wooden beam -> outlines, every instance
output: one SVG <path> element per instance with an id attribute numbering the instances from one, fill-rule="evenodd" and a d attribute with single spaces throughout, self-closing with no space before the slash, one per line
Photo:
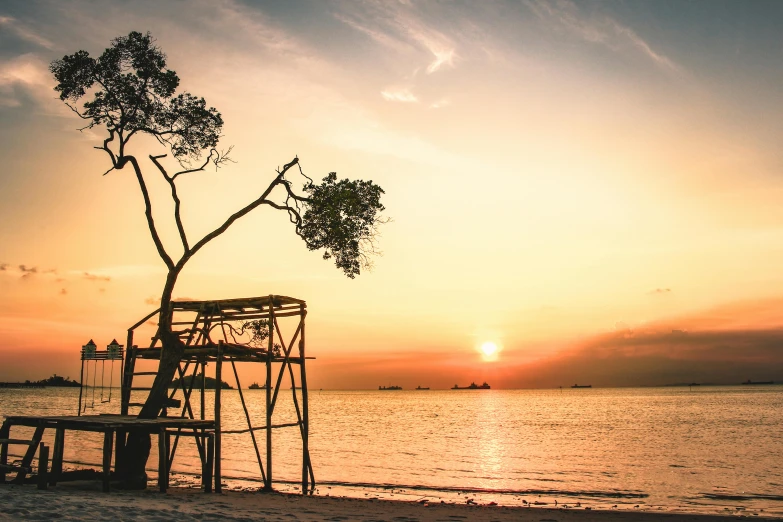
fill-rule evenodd
<path id="1" fill-rule="evenodd" d="M 65 429 L 61 428 L 57 428 L 55 432 L 55 436 L 51 472 L 49 484 L 55 487 L 58 477 L 62 472 L 62 468 L 64 449 L 64 443 Z"/>
<path id="2" fill-rule="evenodd" d="M 7 464 L 8 456 L 8 444 L 4 444 L 0 443 L 0 483 L 5 483 L 6 479 L 5 476 L 6 474 L 4 466 L 8 465 Z M 0 438 L 4 438 L 7 439 L 10 435 L 10 430 L 11 424 L 9 420 L 5 420 L 0 428 Z"/>
<path id="3" fill-rule="evenodd" d="M 305 362 L 306 358 L 305 331 L 305 325 L 306 311 L 303 304 L 301 310 L 302 315 L 301 324 L 301 337 L 299 343 L 299 354 L 301 361 L 300 367 L 302 395 L 302 422 L 303 461 L 302 480 L 302 492 L 304 495 L 308 487 L 308 474 L 310 479 L 309 486 L 313 492 L 315 485 L 315 480 L 309 453 L 309 417 L 308 392 Z M 294 395 L 295 393 L 295 384 L 294 386 Z"/>
<path id="4" fill-rule="evenodd" d="M 214 463 L 215 493 L 222 493 L 221 460 L 221 428 L 220 405 L 222 382 L 222 366 L 223 342 L 219 341 L 216 365 L 216 380 L 217 382 L 215 392 L 215 454 Z"/>
<path id="5" fill-rule="evenodd" d="M 22 469 L 18 472 L 17 477 L 11 482 L 22 484 L 26 474 L 26 469 L 30 468 L 33 459 L 39 443 L 40 443 L 46 426 L 37 426 L 32 438 L 32 444 L 30 445 L 21 462 Z"/>
<path id="6" fill-rule="evenodd" d="M 266 369 L 266 392 L 265 396 L 266 428 L 266 452 L 267 474 L 264 489 L 271 491 L 272 487 L 272 410 L 271 402 L 272 372 L 272 363 L 274 347 L 274 334 L 275 316 L 274 309 L 270 307 L 268 320 L 269 330 Z M 270 294 L 270 301 L 273 299 Z"/>
<path id="7" fill-rule="evenodd" d="M 168 467 L 168 450 L 166 440 L 167 436 L 165 428 L 161 428 L 158 433 L 158 450 L 159 454 L 158 475 L 158 484 L 160 493 L 165 493 L 168 487 L 168 476 L 169 472 Z"/>
<path id="8" fill-rule="evenodd" d="M 104 432 L 102 471 L 103 492 L 107 493 L 110 492 L 111 464 L 114 430 L 108 430 Z"/>
<path id="9" fill-rule="evenodd" d="M 42 490 L 48 489 L 48 477 L 49 455 L 49 447 L 42 442 L 40 442 L 39 457 L 37 484 L 37 489 Z"/>
<path id="10" fill-rule="evenodd" d="M 226 434 L 240 434 L 257 431 L 271 429 L 275 429 L 289 427 L 297 426 L 301 425 L 301 422 L 297 422 L 287 423 L 268 426 L 267 425 L 258 427 L 251 427 L 247 429 L 235 430 L 225 430 L 221 433 Z"/>
<path id="11" fill-rule="evenodd" d="M 262 480 L 266 483 L 266 479 L 264 469 L 255 435 L 252 429 L 252 425 L 251 421 L 242 390 L 235 363 L 233 359 L 231 359 L 231 363 L 235 377 L 238 390 L 247 423 L 251 436 L 252 441 L 261 473 Z"/>

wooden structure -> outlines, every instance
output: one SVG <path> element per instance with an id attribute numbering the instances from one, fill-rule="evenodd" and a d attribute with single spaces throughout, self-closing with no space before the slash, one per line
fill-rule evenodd
<path id="1" fill-rule="evenodd" d="M 305 356 L 305 329 L 306 301 L 284 296 L 270 295 L 261 297 L 208 301 L 173 301 L 170 308 L 172 329 L 186 347 L 178 368 L 179 386 L 171 392 L 164 416 L 171 407 L 181 407 L 178 417 L 207 420 L 204 379 L 208 362 L 215 364 L 214 426 L 215 444 L 214 477 L 216 493 L 221 491 L 221 439 L 226 434 L 249 434 L 255 451 L 264 488 L 271 491 L 273 474 L 273 430 L 281 428 L 298 428 L 302 442 L 302 492 L 313 491 L 315 483 L 308 447 L 309 426 L 307 385 L 305 361 L 313 358 Z M 122 389 L 121 415 L 130 415 L 132 408 L 143 406 L 143 402 L 132 402 L 134 391 L 150 390 L 133 384 L 136 376 L 154 376 L 156 371 L 136 371 L 137 362 L 145 360 L 159 360 L 161 355 L 160 339 L 156 335 L 148 346 L 134 345 L 134 335 L 137 329 L 159 313 L 158 308 L 128 329 Z M 265 417 L 262 425 L 254 427 L 236 367 L 237 362 L 261 364 L 264 369 Z M 230 365 L 235 378 L 247 425 L 246 429 L 224 430 L 221 423 L 221 385 L 225 362 Z M 289 378 L 297 420 L 293 422 L 274 424 L 273 416 L 286 373 Z M 200 407 L 195 413 L 191 401 L 194 384 L 199 381 Z M 259 430 L 266 433 L 266 456 L 262 458 L 256 434 Z M 118 431 L 118 449 L 125 444 L 125 433 Z M 178 390 L 182 391 L 184 405 L 173 400 Z M 205 451 L 203 444 L 196 438 L 202 461 Z M 171 453 L 173 459 L 179 437 L 175 435 Z M 281 326 L 289 327 L 288 338 L 284 338 Z M 301 402 L 296 393 L 301 386 Z"/>
<path id="2" fill-rule="evenodd" d="M 118 344 L 115 338 L 108 346 L 106 350 L 98 350 L 92 338 L 86 345 L 82 346 L 81 355 L 81 370 L 79 400 L 77 414 L 80 415 L 88 408 L 94 408 L 95 402 L 96 379 L 98 368 L 97 363 L 101 360 L 101 380 L 100 387 L 101 391 L 100 402 L 111 402 L 111 395 L 113 386 L 114 362 L 116 360 L 120 362 L 120 375 L 123 375 L 123 346 Z M 89 373 L 90 363 L 92 363 L 93 370 L 92 397 L 92 403 L 88 406 L 87 401 L 83 402 L 84 387 L 89 386 Z M 103 394 L 105 386 L 104 385 L 105 363 L 107 360 L 111 362 L 108 400 L 104 400 Z M 87 369 L 87 377 L 85 380 L 85 369 Z"/>
<path id="3" fill-rule="evenodd" d="M 32 462 L 36 450 L 40 446 L 38 477 L 39 489 L 61 481 L 85 479 L 84 471 L 63 472 L 62 468 L 66 430 L 97 432 L 104 433 L 102 472 L 99 476 L 105 492 L 110 491 L 111 465 L 115 433 L 134 430 L 158 435 L 159 448 L 158 483 L 161 492 L 165 492 L 168 486 L 169 473 L 174 456 L 171 437 L 186 434 L 196 437 L 206 449 L 202 464 L 202 482 L 206 492 L 210 492 L 214 450 L 214 421 L 160 417 L 156 419 L 139 419 L 135 417 L 106 414 L 85 416 L 7 416 L 0 430 L 0 482 L 4 482 L 7 471 L 16 472 L 14 483 L 23 483 L 26 475 L 32 471 Z M 8 444 L 27 445 L 28 449 L 18 465 L 8 465 Z M 40 442 L 46 429 L 55 429 L 55 437 L 51 469 L 47 474 L 48 460 L 48 448 Z M 10 433 L 12 426 L 25 426 L 36 428 L 31 440 L 11 439 Z M 115 455 L 115 464 L 121 457 L 122 448 L 118 445 Z"/>

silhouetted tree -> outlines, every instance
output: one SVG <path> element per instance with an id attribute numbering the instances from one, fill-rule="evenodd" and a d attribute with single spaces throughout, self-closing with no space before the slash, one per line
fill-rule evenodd
<path id="1" fill-rule="evenodd" d="M 264 204 L 287 213 L 296 233 L 310 250 L 323 249 L 323 259 L 333 259 L 350 279 L 368 265 L 384 208 L 380 202 L 383 189 L 369 181 L 338 180 L 332 172 L 318 184 L 304 174 L 297 157 L 285 164 L 258 197 L 226 219 L 220 226 L 196 241 L 189 240 L 180 212 L 181 203 L 175 182 L 181 177 L 213 166 L 217 168 L 228 162 L 230 149 L 221 152 L 217 148 L 223 123 L 220 113 L 203 99 L 186 92 L 175 94 L 180 80 L 175 72 L 167 68 L 166 57 L 149 33 L 131 32 L 128 36 L 119 37 L 96 59 L 83 50 L 51 62 L 50 69 L 56 80 L 60 97 L 86 124 L 82 129 L 101 129 L 107 133 L 102 145 L 95 148 L 104 152 L 110 160 L 110 167 L 104 175 L 130 167 L 137 180 L 144 201 L 146 221 L 154 244 L 168 271 L 161 297 L 158 333 L 162 348 L 159 370 L 139 417 L 152 418 L 159 414 L 185 347 L 171 328 L 170 304 L 176 281 L 187 262 L 209 242 L 222 234 L 239 219 Z M 128 150 L 131 139 L 143 135 L 152 136 L 177 162 L 176 172 L 169 172 L 162 161 L 168 154 L 149 154 L 149 160 L 168 185 L 174 205 L 173 216 L 181 243 L 182 255 L 175 261 L 162 242 L 153 215 L 149 193 L 139 160 Z M 129 438 L 125 471 L 130 480 L 146 484 L 144 465 L 149 454 L 150 436 Z M 301 192 L 285 176 L 295 165 L 305 180 Z M 280 195 L 273 200 L 273 191 Z M 81 108 L 76 104 L 84 98 Z"/>

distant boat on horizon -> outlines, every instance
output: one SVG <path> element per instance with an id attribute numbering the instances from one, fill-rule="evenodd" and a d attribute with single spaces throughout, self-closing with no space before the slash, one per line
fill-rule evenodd
<path id="1" fill-rule="evenodd" d="M 402 390 L 402 387 L 400 386 L 392 385 L 387 387 L 385 386 L 379 386 L 378 389 L 382 391 L 395 390 Z"/>
<path id="2" fill-rule="evenodd" d="M 430 388 L 428 387 L 421 387 L 420 385 L 415 388 L 417 390 L 430 390 Z"/>
<path id="3" fill-rule="evenodd" d="M 774 384 L 774 381 L 751 381 L 749 378 L 748 380 L 740 384 L 745 385 L 770 385 Z"/>
<path id="4" fill-rule="evenodd" d="M 266 384 L 264 385 L 260 385 L 256 382 L 254 382 L 247 388 L 250 389 L 266 389 Z"/>
<path id="5" fill-rule="evenodd" d="M 572 389 L 585 388 L 592 388 L 592 385 L 583 385 L 573 384 L 575 385 L 571 386 Z"/>
<path id="6" fill-rule="evenodd" d="M 450 389 L 455 390 L 465 390 L 486 389 L 491 389 L 490 385 L 486 382 L 484 382 L 481 386 L 477 385 L 474 381 L 469 386 L 465 387 L 461 387 L 456 384 L 455 384 L 453 388 Z"/>

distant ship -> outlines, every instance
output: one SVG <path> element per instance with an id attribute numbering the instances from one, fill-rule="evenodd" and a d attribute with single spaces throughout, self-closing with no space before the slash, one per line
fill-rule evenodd
<path id="1" fill-rule="evenodd" d="M 749 378 L 748 380 L 740 384 L 747 385 L 770 385 L 774 384 L 774 381 L 751 381 Z"/>
<path id="2" fill-rule="evenodd" d="M 489 384 L 485 382 L 480 386 L 472 382 L 469 386 L 465 387 L 461 387 L 456 384 L 454 385 L 453 390 L 464 390 L 487 389 L 491 389 L 490 385 Z"/>
<path id="3" fill-rule="evenodd" d="M 592 385 L 583 385 L 573 384 L 575 385 L 571 386 L 572 389 L 583 388 L 592 388 Z"/>
<path id="4" fill-rule="evenodd" d="M 420 385 L 415 388 L 417 390 L 428 390 L 431 388 L 427 387 L 421 387 Z"/>
<path id="5" fill-rule="evenodd" d="M 379 386 L 378 390 L 402 390 L 402 387 L 400 386 L 396 386 L 392 385 L 392 386 L 385 387 L 387 386 Z"/>
<path id="6" fill-rule="evenodd" d="M 249 389 L 266 389 L 266 385 L 260 386 L 257 382 L 253 382 L 248 388 Z"/>

